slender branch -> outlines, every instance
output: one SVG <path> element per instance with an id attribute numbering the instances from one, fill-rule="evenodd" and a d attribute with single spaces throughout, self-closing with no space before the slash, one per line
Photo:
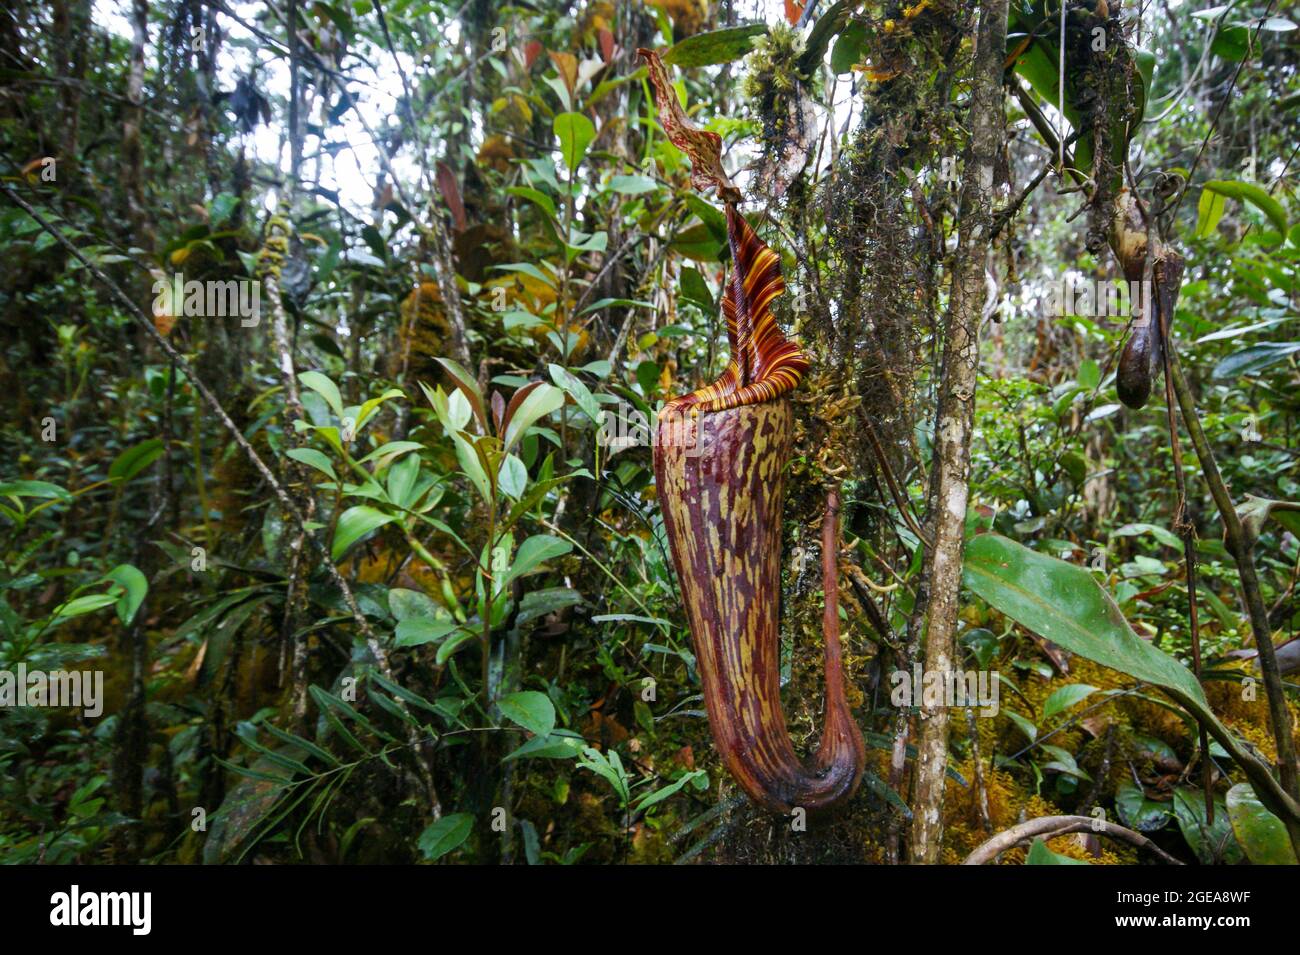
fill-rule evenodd
<path id="1" fill-rule="evenodd" d="M 1212 450 L 1201 426 L 1194 398 L 1183 374 L 1177 352 L 1167 347 L 1167 371 L 1182 414 L 1182 418 L 1224 525 L 1228 548 L 1238 568 L 1242 592 L 1255 642 L 1269 709 L 1271 726 L 1277 749 L 1282 789 L 1294 801 L 1300 801 L 1300 781 L 1297 777 L 1296 753 L 1291 719 L 1254 561 L 1254 543 L 1243 526 L 1216 463 Z M 1300 819 L 1288 815 L 1283 817 L 1293 845 L 1300 855 Z"/>
<path id="2" fill-rule="evenodd" d="M 1098 820 L 1085 816 L 1061 815 L 1041 817 L 1029 820 L 996 835 L 978 847 L 964 860 L 963 865 L 984 865 L 1011 848 L 1039 837 L 1046 839 L 1060 835 L 1082 832 L 1092 832 Z M 1170 855 L 1145 836 L 1135 831 L 1113 823 L 1105 822 L 1100 829 L 1095 830 L 1097 834 L 1111 837 L 1148 851 L 1165 863 L 1172 865 L 1184 865 L 1181 861 Z"/>

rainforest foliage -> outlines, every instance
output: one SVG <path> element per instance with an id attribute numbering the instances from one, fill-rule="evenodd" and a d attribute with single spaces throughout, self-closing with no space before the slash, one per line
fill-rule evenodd
<path id="1" fill-rule="evenodd" d="M 0 15 L 0 688 L 0 861 L 35 863 L 462 863 L 903 862 L 1295 864 L 1300 843 L 1295 730 L 1300 711 L 1300 29 L 1271 1 L 969 0 L 568 0 L 13 0 Z M 759 602 L 779 614 L 781 705 L 798 755 L 813 754 L 823 722 L 823 514 L 838 507 L 838 614 L 847 707 L 867 746 L 860 787 L 832 815 L 774 814 L 750 802 L 717 751 L 651 460 L 658 408 L 720 376 L 730 361 L 723 297 L 737 305 L 736 235 L 776 252 L 785 291 L 765 305 L 811 362 L 797 389 L 780 540 L 779 588 Z M 722 142 L 722 170 L 675 146 L 639 49 L 659 50 L 684 117 Z"/>

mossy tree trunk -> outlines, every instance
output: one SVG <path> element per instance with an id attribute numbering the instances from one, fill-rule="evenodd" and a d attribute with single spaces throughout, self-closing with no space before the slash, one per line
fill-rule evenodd
<path id="1" fill-rule="evenodd" d="M 961 578 L 978 360 L 978 336 L 985 295 L 984 268 L 991 239 L 995 160 L 1002 146 L 1004 125 L 1002 79 L 1008 9 L 1007 0 L 992 0 L 981 7 L 973 72 L 970 122 L 971 142 L 966 159 L 959 217 L 959 237 L 945 329 L 932 476 L 934 506 L 928 520 L 933 545 L 928 554 L 929 604 L 923 663 L 929 673 L 947 673 L 954 668 L 954 649 Z M 914 792 L 911 862 L 934 863 L 939 859 L 942 832 L 941 819 L 948 748 L 949 712 L 944 706 L 922 708 Z"/>

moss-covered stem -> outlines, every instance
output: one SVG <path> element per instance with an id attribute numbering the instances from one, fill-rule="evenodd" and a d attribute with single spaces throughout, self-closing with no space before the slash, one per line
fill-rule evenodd
<path id="1" fill-rule="evenodd" d="M 1002 78 L 1009 0 L 993 0 L 981 6 L 973 69 L 970 116 L 971 137 L 959 212 L 959 236 L 945 336 L 935 432 L 932 486 L 934 493 L 930 532 L 934 546 L 928 549 L 926 562 L 930 587 L 924 648 L 924 665 L 930 673 L 947 673 L 954 668 L 956 628 L 962 568 L 979 351 L 978 338 L 985 293 L 984 268 L 993 228 L 992 207 L 996 160 L 1003 141 L 1004 113 Z M 949 709 L 941 705 L 921 708 L 914 787 L 911 863 L 935 864 L 940 859 L 942 812 L 948 755 Z"/>

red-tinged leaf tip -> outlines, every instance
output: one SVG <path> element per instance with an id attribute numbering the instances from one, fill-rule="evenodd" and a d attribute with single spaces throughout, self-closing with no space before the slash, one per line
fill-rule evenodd
<path id="1" fill-rule="evenodd" d="M 436 168 L 436 181 L 439 189 L 452 214 L 455 227 L 457 231 L 464 231 L 467 226 L 466 213 L 459 187 L 455 174 L 446 163 L 439 161 Z"/>
<path id="2" fill-rule="evenodd" d="M 729 204 L 741 202 L 740 191 L 725 173 L 721 160 L 721 138 L 718 134 L 700 129 L 687 117 L 673 88 L 661 59 L 655 51 L 639 48 L 637 52 L 647 63 L 659 119 L 670 141 L 690 159 L 692 167 L 691 175 L 694 188 L 702 193 L 715 188 L 719 197 Z"/>

